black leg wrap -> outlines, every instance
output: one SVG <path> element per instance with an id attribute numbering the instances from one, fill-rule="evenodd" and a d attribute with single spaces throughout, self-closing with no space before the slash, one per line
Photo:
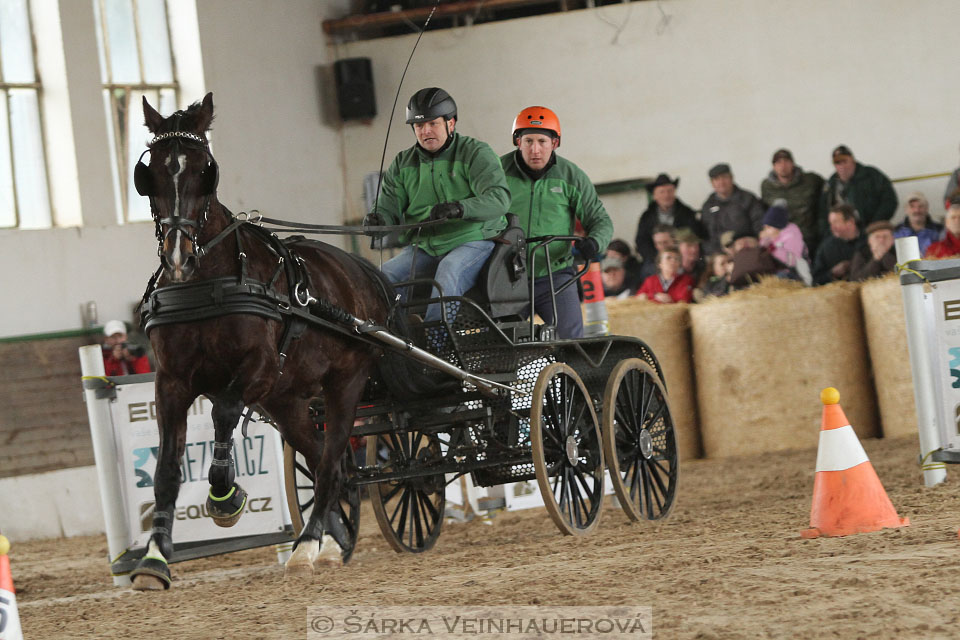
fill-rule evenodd
<path id="1" fill-rule="evenodd" d="M 157 545 L 164 558 L 170 558 L 173 554 L 172 531 L 173 519 L 171 511 L 155 511 L 152 522 L 152 529 L 151 538 Z"/>
<path id="2" fill-rule="evenodd" d="M 343 515 L 337 505 L 329 511 L 324 519 L 325 532 L 333 537 L 341 548 L 344 563 L 348 562 L 353 552 L 356 541 L 356 537 L 352 535 L 348 524 L 344 522 Z"/>
<path id="3" fill-rule="evenodd" d="M 208 513 L 217 525 L 223 527 L 231 527 L 239 520 L 243 513 L 247 500 L 247 494 L 238 484 L 234 483 L 226 495 L 219 497 L 214 496 L 212 488 L 208 494 L 206 505 Z"/>

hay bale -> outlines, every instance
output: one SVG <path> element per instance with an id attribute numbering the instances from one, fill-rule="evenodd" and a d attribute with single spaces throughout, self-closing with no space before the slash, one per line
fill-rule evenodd
<path id="1" fill-rule="evenodd" d="M 681 459 L 692 459 L 700 456 L 701 446 L 696 414 L 696 403 L 689 335 L 689 313 L 687 304 L 659 304 L 644 300 L 607 300 L 607 307 L 611 334 L 638 337 L 651 347 L 663 370 L 678 442 L 678 451 Z"/>
<path id="2" fill-rule="evenodd" d="M 866 281 L 860 290 L 868 345 L 878 400 L 883 436 L 894 437 L 918 434 L 918 422 L 915 405 L 912 375 L 906 336 L 905 318 L 899 279 L 895 276 Z"/>
<path id="3" fill-rule="evenodd" d="M 874 392 L 868 373 L 867 349 L 862 320 L 859 284 L 839 283 L 817 288 L 804 288 L 777 282 L 762 282 L 753 288 L 691 307 L 692 340 L 702 441 L 706 457 L 721 457 L 817 446 L 822 410 L 819 395 L 823 387 L 834 386 L 841 392 L 841 406 L 860 438 L 877 435 L 877 414 Z"/>

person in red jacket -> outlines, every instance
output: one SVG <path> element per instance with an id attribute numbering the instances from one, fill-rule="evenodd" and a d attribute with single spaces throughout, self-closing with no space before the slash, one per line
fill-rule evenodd
<path id="1" fill-rule="evenodd" d="M 951 258 L 960 257 L 960 199 L 954 199 L 946 213 L 944 220 L 945 231 L 943 239 L 933 243 L 928 247 L 924 257 L 927 258 Z"/>
<path id="2" fill-rule="evenodd" d="M 146 373 L 151 373 L 151 368 L 149 360 L 142 350 L 133 345 L 128 344 L 126 326 L 121 320 L 111 320 L 105 324 L 104 329 L 103 357 L 106 376 L 115 376 Z"/>
<path id="3" fill-rule="evenodd" d="M 660 303 L 692 302 L 692 293 L 695 283 L 689 274 L 680 272 L 681 259 L 680 252 L 674 248 L 662 250 L 657 256 L 658 274 L 650 276 L 645 280 L 636 297 Z"/>

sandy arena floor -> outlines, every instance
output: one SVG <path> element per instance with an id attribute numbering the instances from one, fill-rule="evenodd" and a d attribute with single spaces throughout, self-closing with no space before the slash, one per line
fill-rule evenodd
<path id="1" fill-rule="evenodd" d="M 371 511 L 365 508 L 360 542 L 352 563 L 340 571 L 324 570 L 305 581 L 285 581 L 272 547 L 174 565 L 174 587 L 168 592 L 139 593 L 113 587 L 107 568 L 104 536 L 19 543 L 15 540 L 11 556 L 22 625 L 27 640 L 73 638 L 306 638 L 308 605 L 590 605 L 623 604 L 652 606 L 655 638 L 945 638 L 958 636 L 960 581 L 960 483 L 955 475 L 940 487 L 924 489 L 916 463 L 917 439 L 869 440 L 863 444 L 900 515 L 909 517 L 912 526 L 843 538 L 802 540 L 798 533 L 808 525 L 816 451 L 811 450 L 722 461 L 694 461 L 683 465 L 677 506 L 666 522 L 630 524 L 620 510 L 607 507 L 597 532 L 584 539 L 562 537 L 543 510 L 499 514 L 490 526 L 484 523 L 446 524 L 436 548 L 423 555 L 398 555 L 382 540 Z"/>

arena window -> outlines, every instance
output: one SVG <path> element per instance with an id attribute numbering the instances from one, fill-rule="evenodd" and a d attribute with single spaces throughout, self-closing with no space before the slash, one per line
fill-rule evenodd
<path id="1" fill-rule="evenodd" d="M 42 89 L 35 56 L 34 32 L 32 26 L 29 0 L 0 0 L 0 104 L 0 226 L 27 229 L 50 228 L 53 219 L 44 140 L 43 118 L 41 113 Z"/>
<path id="2" fill-rule="evenodd" d="M 133 184 L 132 169 L 150 136 L 142 121 L 141 101 L 144 95 L 162 114 L 176 111 L 178 103 L 178 87 L 167 0 L 93 0 L 95 5 L 104 103 L 109 133 L 118 223 L 151 220 L 148 201 L 138 195 Z"/>

